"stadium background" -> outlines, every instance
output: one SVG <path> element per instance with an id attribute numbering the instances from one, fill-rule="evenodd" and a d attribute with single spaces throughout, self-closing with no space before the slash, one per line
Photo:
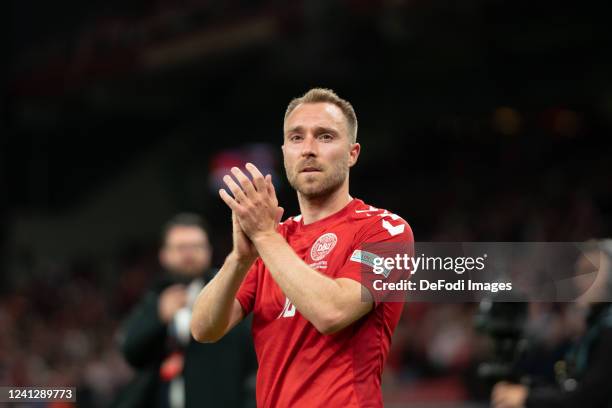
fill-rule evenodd
<path id="1" fill-rule="evenodd" d="M 351 194 L 400 214 L 410 223 L 419 241 L 575 241 L 611 235 L 612 186 L 610 172 L 612 116 L 611 33 L 602 5 L 575 2 L 487 0 L 446 1 L 388 0 L 215 2 L 190 0 L 59 2 L 11 1 L 8 15 L 8 68 L 4 74 L 5 129 L 0 146 L 0 268 L 0 385 L 74 384 L 90 393 L 93 406 L 103 406 L 133 375 L 114 344 L 118 325 L 157 273 L 156 255 L 160 225 L 177 211 L 192 210 L 204 214 L 211 224 L 216 266 L 220 264 L 230 245 L 229 213 L 216 194 L 220 173 L 229 166 L 250 160 L 274 173 L 285 215 L 297 214 L 297 202 L 284 177 L 280 150 L 283 112 L 289 100 L 314 86 L 330 87 L 354 104 L 360 122 L 359 137 L 363 149 L 359 164 L 351 171 Z M 383 382 L 387 406 L 470 406 L 484 396 L 473 371 L 487 353 L 487 340 L 473 331 L 474 304 L 415 304 L 406 309 L 395 339 Z M 538 332 L 552 353 L 565 336 L 551 305 L 539 305 L 532 313 Z"/>

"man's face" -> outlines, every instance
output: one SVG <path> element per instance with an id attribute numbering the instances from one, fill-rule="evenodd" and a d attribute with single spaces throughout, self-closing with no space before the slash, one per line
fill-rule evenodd
<path id="1" fill-rule="evenodd" d="M 197 227 L 187 226 L 175 226 L 168 231 L 166 237 L 165 244 L 160 252 L 160 262 L 164 268 L 172 273 L 183 276 L 192 277 L 201 276 L 204 271 L 209 268 L 211 259 L 211 251 L 207 234 L 201 229 Z"/>
<path id="2" fill-rule="evenodd" d="M 355 164 L 360 150 L 359 143 L 351 143 L 347 122 L 340 108 L 330 103 L 308 103 L 298 105 L 287 118 L 284 124 L 284 143 L 282 147 L 285 167 L 288 179 L 293 188 L 307 198 L 314 198 L 326 196 L 339 189 L 343 184 L 348 182 L 348 177 L 349 168 Z"/>

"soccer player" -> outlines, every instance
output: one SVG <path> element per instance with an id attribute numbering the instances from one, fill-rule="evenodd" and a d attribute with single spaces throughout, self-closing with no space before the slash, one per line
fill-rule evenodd
<path id="1" fill-rule="evenodd" d="M 233 248 L 217 276 L 202 290 L 194 306 L 191 328 L 194 339 L 203 342 L 214 342 L 222 337 L 249 313 L 253 313 L 252 333 L 259 364 L 256 388 L 257 406 L 265 407 L 382 407 L 381 376 L 393 333 L 401 314 L 403 303 L 381 302 L 363 286 L 361 278 L 364 264 L 357 255 L 363 244 L 376 243 L 412 244 L 413 236 L 409 225 L 397 215 L 371 206 L 349 195 L 349 169 L 356 164 L 361 147 L 356 141 L 357 119 L 351 104 L 339 97 L 331 90 L 316 88 L 290 102 L 285 115 L 283 153 L 288 180 L 297 193 L 301 214 L 278 224 L 283 210 L 279 207 L 270 175 L 265 176 L 253 165 L 247 162 L 246 167 L 252 181 L 239 169 L 234 167 L 224 179 L 229 191 L 220 190 L 221 199 L 232 209 L 233 233 Z"/>

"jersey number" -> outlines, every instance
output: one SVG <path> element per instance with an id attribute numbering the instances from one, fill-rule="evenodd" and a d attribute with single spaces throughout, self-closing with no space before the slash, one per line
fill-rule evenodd
<path id="1" fill-rule="evenodd" d="M 294 306 L 286 296 L 285 303 L 283 309 L 277 318 L 286 317 L 291 317 L 295 316 L 295 310 L 296 312 L 295 304 Z"/>
<path id="2" fill-rule="evenodd" d="M 400 218 L 400 217 L 395 214 L 389 213 L 384 213 L 379 215 L 382 217 L 382 226 L 388 231 L 391 236 L 395 236 L 400 234 L 404 232 L 405 228 L 405 224 L 402 223 L 396 226 L 394 226 L 388 221 L 384 219 L 388 217 L 395 221 L 396 220 Z"/>

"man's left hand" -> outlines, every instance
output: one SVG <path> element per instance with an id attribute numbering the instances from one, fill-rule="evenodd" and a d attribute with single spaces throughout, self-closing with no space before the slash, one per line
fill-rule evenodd
<path id="1" fill-rule="evenodd" d="M 492 391 L 491 404 L 492 408 L 523 408 L 528 394 L 528 389 L 525 385 L 506 383 L 508 382 L 501 382 L 496 384 Z"/>
<path id="2" fill-rule="evenodd" d="M 237 184 L 230 175 L 224 175 L 223 180 L 232 193 L 233 197 L 222 188 L 219 193 L 223 201 L 234 211 L 245 234 L 253 241 L 259 236 L 274 233 L 284 210 L 279 206 L 274 187 L 270 175 L 263 176 L 261 172 L 252 163 L 247 163 L 245 167 L 252 176 L 252 182 L 238 167 L 234 167 L 230 170 L 238 182 Z"/>

